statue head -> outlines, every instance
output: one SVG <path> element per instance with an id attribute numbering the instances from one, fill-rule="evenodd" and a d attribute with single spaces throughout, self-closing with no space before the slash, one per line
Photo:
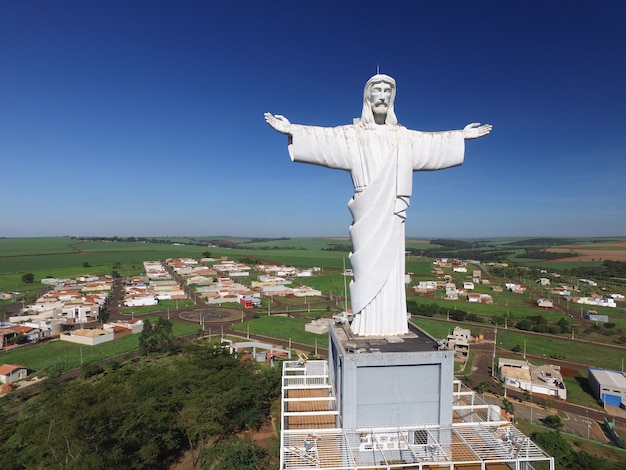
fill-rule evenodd
<path id="1" fill-rule="evenodd" d="M 366 127 L 370 127 L 382 121 L 388 125 L 398 125 L 394 110 L 394 104 L 396 93 L 396 81 L 391 77 L 384 74 L 376 74 L 369 79 L 365 84 L 362 114 L 361 121 Z"/>

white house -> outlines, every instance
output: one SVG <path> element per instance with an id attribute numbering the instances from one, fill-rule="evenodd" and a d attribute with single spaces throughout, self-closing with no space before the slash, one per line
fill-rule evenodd
<path id="1" fill-rule="evenodd" d="M 129 296 L 125 297 L 124 301 L 124 305 L 128 307 L 136 307 L 156 305 L 158 304 L 158 300 L 153 293 L 151 293 L 143 296 L 136 295 L 134 296 Z"/>
<path id="2" fill-rule="evenodd" d="M 91 346 L 101 344 L 105 342 L 112 341 L 114 340 L 114 333 L 112 329 L 79 329 L 65 332 L 60 335 L 60 340 Z"/>
<path id="3" fill-rule="evenodd" d="M 559 366 L 547 364 L 543 365 L 535 365 L 531 364 L 527 361 L 503 358 L 499 358 L 498 363 L 498 377 L 506 386 L 526 390 L 532 393 L 550 396 L 566 400 L 567 392 L 560 370 Z"/>
<path id="4" fill-rule="evenodd" d="M 0 366 L 0 382 L 5 384 L 9 384 L 26 378 L 28 374 L 28 370 L 25 366 L 10 364 L 4 364 Z"/>
<path id="5" fill-rule="evenodd" d="M 431 280 L 427 281 L 419 281 L 417 286 L 415 286 L 419 289 L 428 290 L 426 291 L 432 290 L 436 290 L 437 288 L 437 281 L 435 280 Z"/>
<path id="6" fill-rule="evenodd" d="M 297 297 L 317 296 L 321 296 L 322 292 L 320 291 L 307 286 L 303 286 L 299 287 L 293 288 L 293 295 Z"/>

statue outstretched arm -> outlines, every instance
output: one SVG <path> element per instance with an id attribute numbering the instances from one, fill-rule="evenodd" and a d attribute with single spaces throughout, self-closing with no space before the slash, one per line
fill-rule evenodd
<path id="1" fill-rule="evenodd" d="M 281 115 L 273 115 L 268 112 L 264 113 L 265 121 L 275 130 L 283 134 L 290 135 L 292 132 L 292 125 L 288 119 Z"/>
<path id="2" fill-rule="evenodd" d="M 463 130 L 464 139 L 466 140 L 479 138 L 486 135 L 490 133 L 492 129 L 492 125 L 488 124 L 482 125 L 479 123 L 471 123 L 466 126 Z"/>

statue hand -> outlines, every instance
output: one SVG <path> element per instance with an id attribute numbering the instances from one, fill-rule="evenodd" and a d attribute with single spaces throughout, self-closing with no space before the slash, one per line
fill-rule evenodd
<path id="1" fill-rule="evenodd" d="M 466 126 L 463 131 L 464 137 L 467 140 L 471 139 L 475 139 L 486 135 L 490 133 L 492 129 L 492 125 L 488 124 L 482 125 L 479 123 L 471 123 Z"/>
<path id="2" fill-rule="evenodd" d="M 292 125 L 288 119 L 281 115 L 275 115 L 275 116 L 270 113 L 265 113 L 264 116 L 267 123 L 275 130 L 279 132 L 287 135 L 291 134 Z"/>

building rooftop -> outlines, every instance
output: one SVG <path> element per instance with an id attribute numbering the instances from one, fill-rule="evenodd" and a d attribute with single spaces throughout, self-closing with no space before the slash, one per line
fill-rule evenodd
<path id="1" fill-rule="evenodd" d="M 600 383 L 606 386 L 612 386 L 626 389 L 626 378 L 622 372 L 615 371 L 595 368 L 589 368 L 590 373 L 594 375 L 598 381 Z"/>
<path id="2" fill-rule="evenodd" d="M 424 332 L 413 325 L 409 323 L 409 332 L 407 335 L 386 337 L 362 337 L 353 335 L 349 325 L 345 324 L 339 324 L 334 326 L 334 331 L 342 346 L 346 352 L 362 353 L 371 352 L 413 352 L 436 351 L 439 345 L 437 341 Z"/>

